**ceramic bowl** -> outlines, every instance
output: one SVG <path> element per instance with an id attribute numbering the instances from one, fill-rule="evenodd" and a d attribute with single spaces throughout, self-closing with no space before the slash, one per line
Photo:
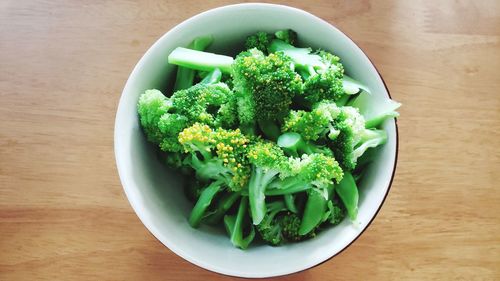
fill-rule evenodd
<path id="1" fill-rule="evenodd" d="M 378 152 L 377 159 L 372 163 L 359 187 L 360 195 L 358 220 L 353 224 L 347 219 L 337 226 L 329 228 L 310 240 L 278 247 L 255 245 L 244 251 L 233 247 L 223 230 L 209 227 L 191 228 L 186 220 L 193 204 L 184 197 L 180 174 L 170 170 L 158 159 L 155 146 L 147 141 L 140 127 L 136 107 L 139 95 L 147 89 L 156 88 L 166 91 L 171 87 L 176 68 L 167 63 L 167 56 L 175 47 L 188 45 L 196 36 L 210 34 L 214 35 L 214 42 L 208 51 L 232 55 L 236 54 L 246 36 L 257 31 L 275 31 L 280 29 L 291 28 L 299 34 L 299 45 L 334 51 L 342 60 L 347 74 L 367 85 L 374 95 L 389 97 L 388 91 L 379 73 L 369 59 L 355 43 L 337 28 L 317 17 L 302 10 L 285 6 L 266 4 L 239 4 L 218 8 L 196 15 L 174 27 L 154 43 L 136 65 L 127 81 L 120 100 L 115 122 L 115 136 L 114 140 L 116 161 L 121 181 L 128 200 L 142 222 L 156 238 L 173 252 L 192 263 L 208 270 L 227 275 L 246 277 L 266 277 L 284 275 L 308 269 L 333 257 L 345 249 L 359 237 L 375 217 L 388 193 L 395 170 L 397 155 L 397 128 L 394 120 L 387 120 L 383 127 L 388 133 L 388 141 Z"/>

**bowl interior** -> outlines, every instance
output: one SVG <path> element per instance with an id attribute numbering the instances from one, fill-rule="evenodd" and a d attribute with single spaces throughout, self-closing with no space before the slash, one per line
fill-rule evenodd
<path id="1" fill-rule="evenodd" d="M 225 54 L 235 54 L 246 36 L 259 30 L 268 31 L 290 28 L 298 32 L 301 45 L 326 49 L 340 56 L 348 74 L 364 83 L 372 89 L 373 94 L 388 97 L 388 93 L 377 71 L 359 48 L 345 35 L 327 23 L 301 10 L 277 5 L 257 4 L 243 4 L 219 8 L 198 15 L 180 24 L 163 36 L 150 48 L 137 65 L 128 80 L 121 98 L 116 118 L 115 133 L 115 151 L 120 177 L 129 201 L 144 224 L 159 240 L 177 254 L 191 262 L 204 268 L 224 274 L 248 277 L 260 277 L 281 275 L 306 269 L 331 257 L 349 245 L 368 225 L 380 207 L 388 191 L 395 166 L 397 135 L 394 120 L 383 124 L 388 133 L 388 143 L 378 150 L 378 158 L 369 168 L 360 186 L 360 204 L 358 221 L 354 224 L 347 220 L 321 233 L 314 239 L 281 247 L 255 246 L 245 251 L 234 248 L 227 237 L 217 229 L 205 227 L 194 229 L 189 226 L 186 219 L 192 206 L 184 196 L 180 174 L 167 170 L 164 164 L 158 159 L 155 146 L 148 143 L 141 130 L 136 111 L 138 96 L 147 89 L 157 88 L 167 92 L 172 82 L 175 67 L 167 64 L 167 56 L 176 46 L 186 46 L 194 37 L 211 33 L 215 40 L 209 51 Z"/>

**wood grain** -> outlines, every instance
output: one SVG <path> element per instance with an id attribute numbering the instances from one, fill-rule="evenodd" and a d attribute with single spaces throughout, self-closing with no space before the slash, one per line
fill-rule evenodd
<path id="1" fill-rule="evenodd" d="M 202 11 L 232 2 L 228 1 L 19 1 L 3 0 L 0 7 L 0 280 L 211 280 L 230 279 L 193 266 L 166 249 L 143 227 L 126 200 L 115 167 L 113 151 L 113 129 L 115 112 L 122 88 L 132 68 L 148 47 L 162 34 L 183 20 Z M 397 173 L 389 196 L 378 217 L 358 241 L 337 257 L 313 269 L 286 277 L 280 280 L 500 280 L 500 192 L 497 187 L 500 176 L 500 1 L 381 1 L 280 1 L 312 12 L 343 30 L 365 50 L 383 75 L 394 99 L 403 103 L 399 122 L 400 146 Z"/>

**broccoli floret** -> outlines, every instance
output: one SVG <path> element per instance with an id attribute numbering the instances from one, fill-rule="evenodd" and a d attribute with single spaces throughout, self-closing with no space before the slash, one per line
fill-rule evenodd
<path id="1" fill-rule="evenodd" d="M 197 176 L 202 180 L 218 180 L 228 186 L 232 191 L 238 191 L 242 189 L 248 181 L 248 177 L 250 170 L 246 157 L 246 147 L 249 141 L 238 129 L 234 130 L 227 130 L 220 128 L 215 130 L 204 124 L 196 123 L 180 132 L 178 138 L 179 142 L 183 147 L 185 152 L 191 155 L 184 161 L 195 170 Z"/>
<path id="2" fill-rule="evenodd" d="M 158 90 L 153 89 L 151 90 L 146 90 L 145 93 L 140 96 L 137 107 L 141 125 L 149 141 L 156 143 L 160 143 L 163 137 L 163 134 L 158 126 L 159 119 L 172 107 L 171 101 L 166 97 Z"/>
<path id="3" fill-rule="evenodd" d="M 325 214 L 327 214 L 326 219 L 330 224 L 335 225 L 339 224 L 345 217 L 346 215 L 345 208 L 343 208 L 337 200 L 329 200 L 327 204 L 328 212 Z"/>
<path id="4" fill-rule="evenodd" d="M 339 115 L 340 110 L 334 102 L 327 101 L 323 101 L 314 105 L 312 111 L 296 110 L 298 111 L 292 110 L 287 118 L 285 118 L 284 124 L 282 127 L 282 131 L 287 132 L 287 131 L 299 133 L 306 141 L 311 140 L 315 141 L 326 136 L 331 140 L 335 139 L 340 132 L 334 128 L 332 124 L 334 119 Z"/>
<path id="5" fill-rule="evenodd" d="M 338 137 L 332 142 L 330 146 L 336 158 L 346 170 L 351 171 L 356 167 L 357 159 L 369 148 L 378 146 L 386 142 L 387 137 L 385 131 L 381 130 L 365 129 L 365 122 L 363 117 L 356 108 L 348 106 L 341 107 L 341 112 L 334 121 L 333 125 L 339 132 Z"/>
<path id="6" fill-rule="evenodd" d="M 237 127 L 236 106 L 236 97 L 232 91 L 223 83 L 217 81 L 221 78 L 220 70 L 214 69 L 202 82 L 187 89 L 180 90 L 176 92 L 169 98 L 165 97 L 159 90 L 147 90 L 139 99 L 138 110 L 142 126 L 147 136 L 150 141 L 158 144 L 163 151 L 168 152 L 178 152 L 182 151 L 182 146 L 178 141 L 178 135 L 182 130 L 196 122 L 200 122 L 214 127 L 233 128 Z"/>
<path id="7" fill-rule="evenodd" d="M 207 84 L 216 80 L 204 80 L 198 84 L 189 88 L 175 92 L 171 99 L 177 114 L 184 116 L 189 120 L 191 124 L 195 122 L 200 122 L 213 127 L 234 128 L 237 124 L 236 114 L 236 97 L 226 84 L 218 82 L 214 84 Z"/>
<path id="8" fill-rule="evenodd" d="M 284 202 L 280 200 L 278 201 L 274 201 L 267 204 L 267 213 L 262 221 L 256 228 L 262 239 L 267 243 L 273 246 L 278 246 L 288 241 L 295 242 L 304 240 L 315 236 L 315 232 L 316 228 L 305 234 L 300 234 L 300 228 L 302 224 L 302 219 L 296 214 L 287 211 Z"/>
<path id="9" fill-rule="evenodd" d="M 294 45 L 297 39 L 297 33 L 289 28 L 284 30 L 275 31 L 274 35 L 263 31 L 260 31 L 247 37 L 245 41 L 245 49 L 248 50 L 255 48 L 263 52 L 264 53 L 268 53 L 268 48 L 271 43 L 273 39 L 279 39 L 291 45 Z"/>
<path id="10" fill-rule="evenodd" d="M 281 40 L 273 40 L 269 47 L 271 53 L 281 52 L 290 57 L 294 63 L 297 70 L 301 75 L 304 80 L 304 87 L 303 96 L 306 101 L 310 104 L 326 100 L 331 100 L 336 101 L 345 95 L 342 82 L 344 69 L 338 57 L 328 52 L 321 50 L 314 53 L 310 48 L 297 48 Z"/>
<path id="11" fill-rule="evenodd" d="M 266 55 L 256 48 L 240 53 L 234 61 L 231 57 L 224 56 L 182 48 L 176 48 L 169 56 L 169 62 L 175 64 L 200 70 L 211 70 L 218 68 L 223 72 L 232 73 L 233 77 L 234 88 L 237 95 L 238 113 L 242 128 L 251 132 L 256 120 L 264 132 L 277 137 L 278 125 L 289 112 L 293 97 L 302 92 L 303 85 L 301 77 L 294 71 L 292 61 L 286 56 L 281 53 Z"/>
<path id="12" fill-rule="evenodd" d="M 299 231 L 299 235 L 306 235 L 315 229 L 322 222 L 324 215 L 327 210 L 327 204 L 329 197 L 329 190 L 333 180 L 338 183 L 343 179 L 343 172 L 338 163 L 333 157 L 330 157 L 323 154 L 313 154 L 309 155 L 305 154 L 300 158 L 293 159 L 291 165 L 293 174 L 294 172 L 301 181 L 312 184 L 312 188 L 307 189 L 308 198 L 303 212 L 301 225 Z"/>
<path id="13" fill-rule="evenodd" d="M 182 152 L 182 145 L 178 143 L 178 134 L 183 130 L 191 123 L 188 118 L 182 115 L 174 113 L 164 113 L 161 117 L 157 124 L 157 126 L 161 133 L 161 139 L 159 145 L 162 150 L 166 152 Z"/>
<path id="14" fill-rule="evenodd" d="M 280 245 L 284 241 L 282 231 L 283 227 L 281 223 L 282 217 L 277 216 L 279 212 L 286 211 L 285 204 L 281 201 L 275 201 L 267 204 L 266 205 L 267 210 L 265 215 L 261 222 L 256 227 L 258 232 L 263 240 L 267 243 L 274 246 Z"/>
<path id="15" fill-rule="evenodd" d="M 301 224 L 301 220 L 300 217 L 293 213 L 286 213 L 283 217 L 282 222 L 281 220 L 282 228 L 282 234 L 287 240 L 295 242 L 297 241 L 301 241 L 303 238 L 303 236 L 299 234 L 299 229 Z"/>
<path id="16" fill-rule="evenodd" d="M 260 51 L 256 49 L 252 49 L 238 55 L 234 63 L 233 72 L 235 90 L 240 98 L 239 104 L 240 121 L 244 124 L 253 124 L 256 119 L 264 133 L 272 134 L 266 128 L 280 122 L 289 112 L 293 97 L 302 92 L 302 81 L 299 75 L 296 74 L 291 67 L 292 63 L 290 59 L 282 54 L 271 54 L 267 57 Z M 274 127 L 279 131 L 279 127 L 275 125 Z"/>
<path id="17" fill-rule="evenodd" d="M 265 192 L 268 185 L 275 179 L 280 177 L 284 178 L 290 175 L 290 168 L 288 160 L 281 149 L 272 142 L 259 141 L 249 147 L 248 155 L 248 159 L 252 166 L 252 172 L 248 186 L 248 190 L 250 201 L 250 206 L 253 223 L 256 225 L 260 224 L 266 213 Z"/>
<path id="18" fill-rule="evenodd" d="M 280 30 L 274 33 L 276 38 L 285 42 L 291 45 L 295 45 L 295 44 L 297 40 L 297 33 L 294 31 L 290 29 L 286 29 L 284 30 Z"/>
<path id="19" fill-rule="evenodd" d="M 260 31 L 248 37 L 245 41 L 245 49 L 248 50 L 255 48 L 263 52 L 263 53 L 267 53 L 267 48 L 272 40 L 274 39 L 273 35 L 262 31 Z"/>

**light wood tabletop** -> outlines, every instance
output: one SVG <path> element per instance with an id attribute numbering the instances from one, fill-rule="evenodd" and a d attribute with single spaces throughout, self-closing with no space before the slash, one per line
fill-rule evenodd
<path id="1" fill-rule="evenodd" d="M 113 150 L 114 117 L 123 86 L 133 67 L 150 45 L 173 26 L 202 11 L 234 2 L 228 1 L 24 1 L 3 0 L 0 4 L 0 280 L 227 280 L 232 279 L 194 266 L 167 249 L 146 230 L 128 203 L 118 177 Z M 280 278 L 284 280 L 500 280 L 500 104 L 500 1 L 388 1 L 284 1 L 280 3 L 304 9 L 335 25 L 351 37 L 375 63 L 385 80 L 393 98 L 403 104 L 398 122 L 400 143 L 397 171 L 389 196 L 374 222 L 355 243 L 336 257 L 310 270 Z"/>

